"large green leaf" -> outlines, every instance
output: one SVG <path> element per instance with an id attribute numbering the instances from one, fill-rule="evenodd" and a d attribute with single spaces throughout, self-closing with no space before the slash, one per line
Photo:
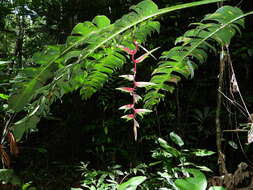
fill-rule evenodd
<path id="1" fill-rule="evenodd" d="M 31 108 L 28 112 L 28 116 L 37 106 L 41 106 L 33 117 L 26 117 L 25 121 L 30 125 L 27 127 L 21 123 L 13 128 L 19 139 L 22 134 L 35 127 L 34 117 L 42 117 L 48 114 L 50 109 L 50 105 L 58 98 L 60 98 L 65 94 L 75 90 L 80 89 L 80 93 L 84 99 L 88 98 L 100 88 L 101 88 L 115 70 L 121 67 L 125 62 L 125 57 L 119 53 L 118 43 L 126 46 L 131 45 L 133 38 L 137 39 L 139 43 L 144 42 L 147 36 L 151 34 L 155 31 L 159 31 L 160 26 L 158 22 L 152 20 L 163 14 L 178 10 L 195 6 L 218 2 L 222 0 L 205 0 L 159 9 L 155 3 L 150 0 L 145 0 L 131 7 L 131 12 L 125 15 L 112 24 L 108 18 L 101 15 L 95 17 L 92 22 L 88 21 L 77 24 L 73 29 L 72 33 L 67 39 L 66 43 L 62 45 L 50 46 L 44 51 L 34 55 L 34 61 L 37 67 L 29 67 L 20 72 L 13 81 L 13 86 L 12 93 L 8 101 L 10 109 L 16 112 L 22 111 L 24 107 Z M 161 93 L 155 96 L 163 96 Z M 20 128 L 25 127 L 25 130 Z"/>
<path id="2" fill-rule="evenodd" d="M 177 10 L 205 4 L 214 3 L 222 0 L 206 0 L 183 4 L 161 9 L 158 9 L 157 5 L 150 0 L 145 0 L 130 8 L 134 11 L 124 16 L 121 19 L 117 20 L 114 24 L 110 24 L 109 19 L 104 16 L 98 16 L 93 19 L 93 22 L 85 22 L 76 26 L 73 30 L 73 34 L 77 34 L 80 36 L 70 36 L 67 41 L 65 47 L 56 53 L 47 52 L 43 58 L 41 57 L 40 59 L 44 59 L 42 64 L 40 68 L 37 68 L 38 71 L 31 76 L 28 80 L 26 79 L 20 83 L 20 82 L 16 82 L 20 84 L 16 88 L 9 100 L 9 108 L 17 112 L 21 111 L 33 98 L 33 95 L 37 89 L 41 88 L 49 79 L 53 77 L 52 73 L 54 72 L 53 65 L 59 61 L 64 55 L 68 54 L 72 51 L 81 46 L 84 47 L 80 52 L 75 63 L 75 65 L 86 59 L 90 56 L 108 43 L 113 39 L 118 36 L 122 33 L 137 25 L 157 16 Z"/>
<path id="3" fill-rule="evenodd" d="M 14 83 L 13 87 L 12 88 L 12 94 L 9 98 L 8 101 L 9 105 L 9 109 L 11 109 L 17 112 L 21 111 L 27 103 L 31 101 L 36 91 L 37 90 L 45 85 L 47 81 L 53 77 L 53 73 L 55 72 L 58 67 L 58 65 L 54 62 L 58 57 L 61 48 L 57 46 L 48 46 L 44 53 L 45 55 L 38 54 L 40 53 L 35 54 L 33 58 L 36 62 L 36 63 L 42 65 L 39 67 L 28 67 L 24 69 L 20 72 L 19 73 L 12 82 Z M 54 64 L 47 64 L 49 63 L 53 62 L 52 63 Z"/>
<path id="4" fill-rule="evenodd" d="M 176 133 L 172 132 L 171 131 L 170 136 L 171 140 L 175 143 L 180 146 L 180 147 L 184 145 L 184 143 L 180 136 L 179 137 Z"/>
<path id="5" fill-rule="evenodd" d="M 133 177 L 131 178 L 127 181 L 119 185 L 118 190 L 136 190 L 139 185 L 144 182 L 147 178 L 144 176 L 135 176 L 137 177 Z"/>
<path id="6" fill-rule="evenodd" d="M 197 67 L 197 65 L 205 62 L 209 54 L 209 50 L 216 51 L 216 48 L 210 43 L 217 42 L 220 46 L 229 45 L 232 38 L 236 33 L 236 31 L 240 32 L 240 28 L 244 27 L 244 17 L 248 15 L 253 14 L 252 12 L 245 14 L 238 8 L 229 6 L 225 6 L 220 8 L 215 12 L 206 16 L 201 23 L 194 23 L 197 27 L 188 31 L 182 36 L 176 39 L 175 44 L 181 44 L 177 46 L 168 51 L 163 52 L 161 57 L 161 61 L 158 63 L 158 67 L 154 70 L 153 75 L 151 82 L 155 83 L 158 85 L 149 88 L 147 93 L 144 99 L 145 103 L 145 107 L 150 108 L 157 104 L 163 97 L 161 94 L 161 91 L 166 91 L 173 92 L 174 88 L 174 84 L 177 84 L 180 80 L 182 75 L 186 78 L 192 78 L 194 75 L 194 71 Z"/>
<path id="7" fill-rule="evenodd" d="M 37 124 L 40 120 L 40 118 L 38 116 L 34 115 L 32 116 L 28 116 L 17 122 L 13 125 L 13 133 L 16 139 L 16 141 L 20 141 L 23 135 L 26 131 L 36 130 L 36 126 Z"/>
<path id="8" fill-rule="evenodd" d="M 176 157 L 179 157 L 181 154 L 181 152 L 174 148 L 169 145 L 164 139 L 160 138 L 158 138 L 158 141 L 161 147 L 167 151 L 169 153 Z"/>
<path id="9" fill-rule="evenodd" d="M 209 156 L 215 154 L 215 152 L 203 149 L 197 149 L 192 152 L 192 153 L 197 156 L 202 157 Z"/>
<path id="10" fill-rule="evenodd" d="M 8 100 L 9 96 L 5 94 L 1 93 L 0 94 L 0 99 Z"/>
<path id="11" fill-rule="evenodd" d="M 205 175 L 203 173 L 196 169 L 187 169 L 185 170 L 194 176 L 182 179 L 178 179 L 175 181 L 175 185 L 181 190 L 206 190 L 207 185 L 207 181 Z"/>

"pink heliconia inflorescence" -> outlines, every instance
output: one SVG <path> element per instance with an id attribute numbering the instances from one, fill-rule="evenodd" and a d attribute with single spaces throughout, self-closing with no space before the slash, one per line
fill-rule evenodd
<path id="1" fill-rule="evenodd" d="M 130 48 L 119 45 L 118 47 L 130 55 L 131 55 L 131 60 L 134 64 L 133 70 L 133 74 L 123 75 L 119 76 L 126 79 L 130 81 L 132 81 L 132 87 L 124 87 L 116 88 L 119 90 L 130 93 L 130 94 L 133 98 L 132 99 L 132 103 L 130 104 L 124 105 L 119 108 L 121 111 L 122 109 L 126 111 L 128 110 L 132 110 L 132 112 L 133 113 L 122 116 L 122 118 L 129 120 L 133 120 L 133 125 L 134 137 L 136 141 L 137 139 L 137 129 L 139 126 L 139 124 L 136 119 L 137 114 L 140 115 L 150 112 L 151 112 L 151 110 L 145 109 L 136 109 L 135 106 L 137 103 L 141 98 L 136 92 L 136 88 L 139 87 L 144 87 L 148 85 L 152 85 L 154 83 L 146 82 L 136 82 L 137 65 L 135 64 L 142 62 L 147 56 L 147 54 L 145 54 L 136 59 L 134 57 L 138 50 L 139 46 L 138 42 L 135 39 L 133 42 L 135 46 L 135 48 L 136 49 L 132 50 Z"/>

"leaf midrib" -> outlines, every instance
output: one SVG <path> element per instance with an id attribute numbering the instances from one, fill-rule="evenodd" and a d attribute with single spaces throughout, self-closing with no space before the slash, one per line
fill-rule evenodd
<path id="1" fill-rule="evenodd" d="M 156 17 L 160 15 L 168 13 L 174 11 L 178 10 L 192 7 L 201 5 L 213 3 L 218 2 L 223 0 L 207 0 L 205 1 L 201 1 L 183 4 L 170 7 L 161 9 L 159 10 L 155 13 L 148 16 L 143 17 L 135 22 L 125 27 L 124 27 L 117 32 L 113 34 L 109 37 L 104 40 L 89 51 L 82 59 L 85 59 L 97 49 L 107 42 L 111 40 L 121 33 L 142 22 L 150 18 Z M 90 37 L 91 33 L 83 38 L 82 38 L 75 43 L 70 46 L 64 50 L 61 54 L 48 63 L 39 73 L 35 78 L 31 80 L 28 84 L 30 84 L 35 81 L 38 81 L 40 77 L 54 62 L 65 54 L 80 43 L 84 41 L 89 37 Z M 22 92 L 20 96 L 23 97 L 25 96 L 23 95 L 29 94 L 29 90 L 27 93 L 27 86 Z M 108 28 L 114 26 L 114 24 L 112 24 L 108 26 Z M 79 62 L 79 61 L 73 64 L 74 65 L 79 63 Z M 102 30 L 98 30 L 98 32 L 96 33 L 98 33 Z M 18 102 L 16 105 L 17 105 L 18 108 Z M 31 85 L 27 85 L 28 87 Z M 105 29 L 104 27 L 103 30 Z"/>

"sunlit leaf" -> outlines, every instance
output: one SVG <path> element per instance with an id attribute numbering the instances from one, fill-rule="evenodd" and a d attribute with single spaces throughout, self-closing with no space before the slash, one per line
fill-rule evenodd
<path id="1" fill-rule="evenodd" d="M 215 154 L 215 152 L 203 149 L 197 149 L 191 153 L 193 153 L 193 154 L 200 157 L 209 156 Z"/>
<path id="2" fill-rule="evenodd" d="M 110 25 L 111 21 L 105 16 L 103 15 L 99 15 L 95 17 L 92 21 L 92 22 L 98 26 L 100 28 L 102 28 Z"/>
<path id="3" fill-rule="evenodd" d="M 1 61 L 0 59 L 0 65 L 2 65 L 7 64 L 12 62 L 10 61 Z"/>
<path id="4" fill-rule="evenodd" d="M 239 8 L 230 6 L 223 6 L 217 10 L 213 13 L 205 16 L 201 23 L 194 23 L 195 28 L 189 30 L 183 35 L 177 38 L 176 42 L 175 42 L 177 46 L 172 48 L 168 51 L 163 51 L 160 62 L 158 64 L 158 68 L 154 69 L 153 75 L 150 81 L 156 83 L 156 86 L 151 86 L 148 93 L 145 95 L 150 97 L 145 99 L 145 106 L 143 107 L 151 108 L 162 100 L 161 91 L 166 91 L 173 92 L 174 88 L 173 89 L 174 84 L 170 84 L 170 82 L 177 83 L 183 75 L 186 78 L 194 78 L 194 72 L 198 67 L 198 65 L 205 63 L 210 52 L 210 51 L 217 52 L 214 42 L 220 46 L 228 46 L 230 42 L 237 32 L 239 32 L 244 26 L 244 17 L 248 15 L 253 14 L 253 12 L 248 13 L 244 14 Z M 172 81 L 172 75 L 177 75 L 177 78 L 174 77 Z M 163 88 L 166 86 L 168 88 Z"/>
<path id="5" fill-rule="evenodd" d="M 174 156 L 177 157 L 181 155 L 180 151 L 178 151 L 178 150 L 174 148 L 169 145 L 168 144 L 164 139 L 160 138 L 158 138 L 158 141 L 161 147 L 165 149 L 166 151 L 170 153 Z"/>
<path id="6" fill-rule="evenodd" d="M 133 177 L 131 178 L 127 181 L 119 185 L 118 190 L 136 190 L 139 185 L 144 182 L 147 178 L 148 177 L 142 176 L 135 176 L 137 177 Z"/>
<path id="7" fill-rule="evenodd" d="M 194 166 L 197 168 L 201 170 L 202 171 L 209 172 L 213 172 L 211 169 L 205 166 Z"/>
<path id="8" fill-rule="evenodd" d="M 0 94 L 0 98 L 6 100 L 10 97 L 9 96 L 5 94 L 1 93 Z"/>
<path id="9" fill-rule="evenodd" d="M 151 113 L 152 111 L 153 110 L 145 109 L 134 109 L 134 112 L 142 117 L 144 114 Z"/>
<path id="10" fill-rule="evenodd" d="M 233 141 L 228 141 L 229 145 L 233 148 L 236 149 L 238 149 L 238 145 Z"/>
<path id="11" fill-rule="evenodd" d="M 222 0 L 207 0 L 187 3 L 159 9 L 157 5 L 152 0 L 145 0 L 131 7 L 131 12 L 122 16 L 111 25 L 108 18 L 100 15 L 94 18 L 92 22 L 88 21 L 77 24 L 73 29 L 70 36 L 68 36 L 65 44 L 48 46 L 43 52 L 36 53 L 33 57 L 32 66 L 25 67 L 18 73 L 17 77 L 13 80 L 12 93 L 8 99 L 9 109 L 15 112 L 20 112 L 25 110 L 31 105 L 35 107 L 40 104 L 40 108 L 36 113 L 37 120 L 29 118 L 33 121 L 28 123 L 27 116 L 24 117 L 29 126 L 23 125 L 18 128 L 16 124 L 13 128 L 18 131 L 14 135 L 19 133 L 19 139 L 21 139 L 20 135 L 29 129 L 35 130 L 32 126 L 36 126 L 41 117 L 43 117 L 50 113 L 50 105 L 65 94 L 80 89 L 80 94 L 82 98 L 86 100 L 90 97 L 107 82 L 113 72 L 122 67 L 126 60 L 125 56 L 121 54 L 115 44 L 120 43 L 125 44 L 132 40 L 132 37 L 137 38 L 136 31 L 142 31 L 143 36 L 137 39 L 141 44 L 153 31 L 159 31 L 159 25 L 157 21 L 151 22 L 154 19 L 161 15 L 174 11 L 191 7 L 217 2 Z M 147 22 L 150 27 L 145 27 Z M 187 73 L 187 70 L 181 73 Z M 160 93 L 159 97 L 163 97 Z M 152 97 L 158 97 L 158 95 Z"/>
<path id="12" fill-rule="evenodd" d="M 196 169 L 187 169 L 185 170 L 194 176 L 182 179 L 178 179 L 175 181 L 175 185 L 181 190 L 206 190 L 207 185 L 207 181 L 205 175 L 203 173 Z"/>
<path id="13" fill-rule="evenodd" d="M 152 112 L 152 110 L 146 109 L 135 109 L 135 111 L 134 109 L 135 113 L 148 113 Z"/>
<path id="14" fill-rule="evenodd" d="M 227 190 L 223 187 L 219 186 L 214 186 L 212 187 L 211 187 L 207 190 Z"/>
<path id="15" fill-rule="evenodd" d="M 176 133 L 172 132 L 171 131 L 170 136 L 171 140 L 175 143 L 180 146 L 180 147 L 184 145 L 184 143 L 180 136 L 179 137 Z"/>

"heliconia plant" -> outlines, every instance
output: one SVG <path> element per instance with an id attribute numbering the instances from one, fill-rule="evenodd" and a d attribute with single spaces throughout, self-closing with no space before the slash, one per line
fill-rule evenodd
<path id="1" fill-rule="evenodd" d="M 142 47 L 135 39 L 133 42 L 135 46 L 135 49 L 131 49 L 127 47 L 120 45 L 118 47 L 123 50 L 128 54 L 131 56 L 131 61 L 133 64 L 132 74 L 120 75 L 120 77 L 132 82 L 132 86 L 130 87 L 122 87 L 116 88 L 119 90 L 123 92 L 129 93 L 132 97 L 132 103 L 124 105 L 119 108 L 120 110 L 124 110 L 125 112 L 130 111 L 132 112 L 121 117 L 122 118 L 127 120 L 128 121 L 133 121 L 133 129 L 135 142 L 137 139 L 137 130 L 140 126 L 137 120 L 137 115 L 143 117 L 144 114 L 152 112 L 152 110 L 139 108 L 136 108 L 137 103 L 142 99 L 140 95 L 137 94 L 137 88 L 140 88 L 152 85 L 156 85 L 155 84 L 150 82 L 136 81 L 137 68 L 137 64 L 141 63 L 147 56 L 152 55 L 151 53 L 158 49 L 159 48 L 156 48 L 150 51 L 147 51 L 144 47 L 143 49 L 147 52 L 135 59 L 135 55 L 140 47 Z"/>

